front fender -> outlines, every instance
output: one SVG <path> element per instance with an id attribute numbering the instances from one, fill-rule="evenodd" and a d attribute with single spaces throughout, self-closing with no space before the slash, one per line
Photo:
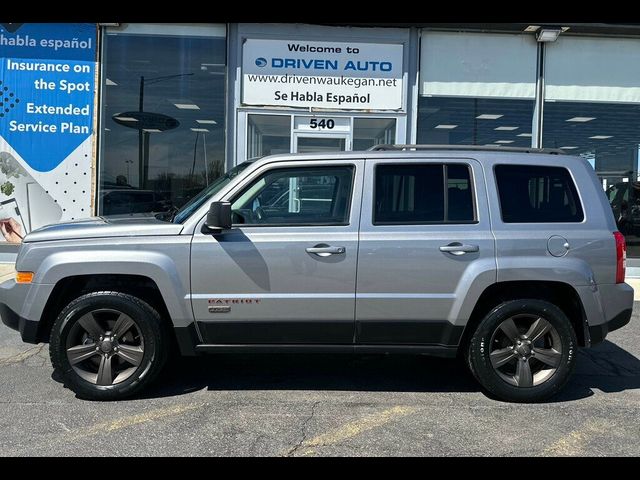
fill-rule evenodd
<path id="1" fill-rule="evenodd" d="M 179 256 L 184 258 L 185 266 L 177 265 L 173 258 L 164 253 L 141 249 L 120 251 L 96 249 L 83 249 L 79 251 L 70 250 L 53 252 L 46 256 L 35 271 L 34 283 L 54 285 L 63 279 L 73 276 L 109 274 L 116 275 L 139 275 L 147 277 L 154 281 L 158 287 L 175 326 L 185 326 L 194 321 L 188 298 L 189 285 L 188 270 L 188 246 L 184 255 Z"/>

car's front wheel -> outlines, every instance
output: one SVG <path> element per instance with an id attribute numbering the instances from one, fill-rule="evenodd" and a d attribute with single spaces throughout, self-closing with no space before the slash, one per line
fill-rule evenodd
<path id="1" fill-rule="evenodd" d="M 542 401 L 556 394 L 567 382 L 575 366 L 577 339 L 571 323 L 563 311 L 549 302 L 535 299 L 524 299 L 504 302 L 491 310 L 479 324 L 469 343 L 467 354 L 468 364 L 473 374 L 483 387 L 495 396 L 508 401 L 525 402 Z"/>
<path id="2" fill-rule="evenodd" d="M 104 291 L 85 294 L 77 298 L 64 308 L 57 318 L 52 328 L 50 344 L 50 355 L 54 368 L 61 373 L 65 384 L 81 398 L 99 400 L 116 400 L 130 396 L 140 391 L 153 381 L 161 370 L 167 358 L 168 345 L 166 329 L 157 311 L 148 304 L 135 296 L 118 292 Z"/>

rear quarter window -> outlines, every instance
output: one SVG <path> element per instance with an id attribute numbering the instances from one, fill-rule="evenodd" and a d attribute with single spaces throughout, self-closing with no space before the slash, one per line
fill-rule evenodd
<path id="1" fill-rule="evenodd" d="M 568 170 L 563 167 L 556 167 L 521 165 L 496 165 L 494 169 L 499 197 L 502 221 L 506 223 L 541 223 L 582 222 L 584 218 L 582 206 L 573 180 Z"/>

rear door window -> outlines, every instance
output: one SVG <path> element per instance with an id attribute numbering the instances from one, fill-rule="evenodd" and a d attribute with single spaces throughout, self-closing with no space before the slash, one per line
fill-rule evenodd
<path id="1" fill-rule="evenodd" d="M 427 164 L 378 164 L 375 171 L 375 201 L 373 223 L 378 225 L 409 224 L 470 223 L 475 222 L 473 192 L 469 166 L 465 164 L 443 164 L 429 163 Z"/>

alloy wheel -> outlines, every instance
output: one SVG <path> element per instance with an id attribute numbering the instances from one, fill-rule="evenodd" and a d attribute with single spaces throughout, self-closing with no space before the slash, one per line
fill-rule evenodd
<path id="1" fill-rule="evenodd" d="M 489 357 L 494 370 L 500 378 L 511 385 L 524 388 L 537 386 L 549 380 L 554 374 L 560 365 L 562 358 L 562 344 L 557 330 L 551 323 L 541 316 L 532 314 L 519 314 L 510 317 L 502 322 L 494 332 L 491 338 Z"/>
<path id="2" fill-rule="evenodd" d="M 144 352 L 144 339 L 139 327 L 131 317 L 124 313 L 114 309 L 104 308 L 93 310 L 82 315 L 71 328 L 67 338 L 66 353 L 69 363 L 75 372 L 83 379 L 95 385 L 104 386 L 116 385 L 130 378 L 142 363 Z"/>

